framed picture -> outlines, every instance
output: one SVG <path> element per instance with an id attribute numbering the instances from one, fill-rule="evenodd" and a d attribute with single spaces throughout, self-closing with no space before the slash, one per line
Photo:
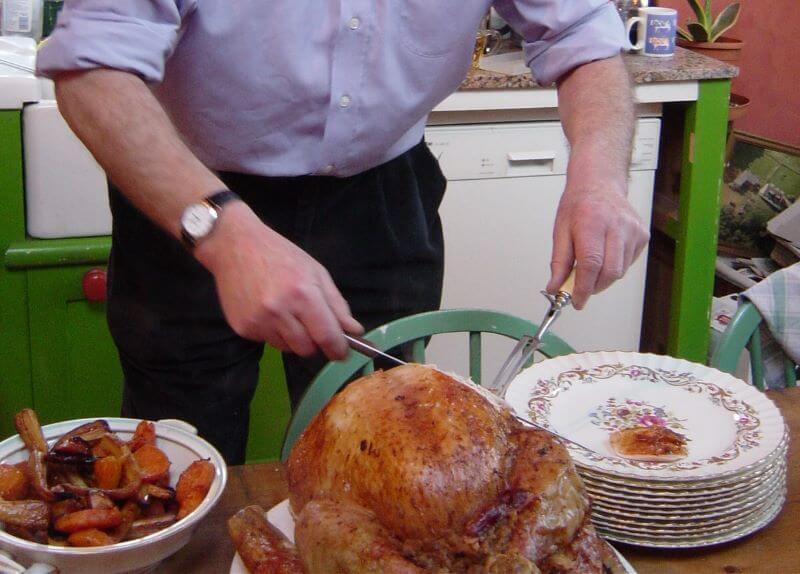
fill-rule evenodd
<path id="1" fill-rule="evenodd" d="M 721 202 L 719 244 L 720 252 L 747 257 L 769 254 L 769 241 L 765 240 L 767 222 L 794 203 L 800 194 L 800 148 L 795 147 L 740 131 L 734 131 L 728 143 L 727 156 L 724 173 Z"/>

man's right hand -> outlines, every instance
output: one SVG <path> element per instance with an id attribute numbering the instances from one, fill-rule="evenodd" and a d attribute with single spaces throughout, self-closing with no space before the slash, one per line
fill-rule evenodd
<path id="1" fill-rule="evenodd" d="M 226 205 L 214 232 L 196 247 L 195 256 L 213 274 L 225 317 L 235 332 L 245 338 L 266 342 L 283 351 L 290 351 L 302 356 L 309 356 L 320 350 L 331 360 L 343 359 L 349 349 L 342 333 L 362 334 L 363 328 L 352 316 L 348 305 L 334 284 L 326 269 L 300 248 L 265 225 L 244 202 L 238 201 Z"/>

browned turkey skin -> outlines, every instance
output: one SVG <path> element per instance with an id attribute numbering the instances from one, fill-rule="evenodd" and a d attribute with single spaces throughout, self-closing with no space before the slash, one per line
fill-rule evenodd
<path id="1" fill-rule="evenodd" d="M 549 434 L 523 427 L 509 410 L 470 385 L 418 364 L 375 373 L 354 382 L 330 401 L 299 438 L 289 458 L 286 471 L 296 526 L 297 551 L 307 574 L 348 573 L 416 574 L 424 572 L 478 574 L 600 574 L 624 571 L 594 531 L 589 520 L 589 507 L 584 488 L 564 447 Z"/>

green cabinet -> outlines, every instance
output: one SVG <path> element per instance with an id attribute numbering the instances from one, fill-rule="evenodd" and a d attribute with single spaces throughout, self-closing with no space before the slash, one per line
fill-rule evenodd
<path id="1" fill-rule="evenodd" d="M 56 422 L 65 418 L 98 417 L 116 415 L 120 412 L 122 375 L 116 351 L 106 326 L 103 302 L 89 302 L 83 294 L 82 279 L 89 268 L 81 266 L 28 270 L 28 295 L 33 403 L 43 423 Z"/>
<path id="2" fill-rule="evenodd" d="M 33 406 L 44 423 L 74 418 L 119 416 L 121 400 L 122 376 L 117 353 L 106 324 L 104 302 L 87 300 L 83 286 L 84 275 L 91 269 L 105 267 L 110 247 L 109 237 L 62 239 L 30 239 L 25 232 L 21 138 L 21 115 L 19 110 L 0 110 L 0 440 L 14 433 L 13 416 L 21 408 Z M 249 462 L 278 459 L 285 429 L 290 415 L 289 401 L 279 352 L 268 348 L 261 363 L 261 380 L 252 403 L 247 458 Z"/>

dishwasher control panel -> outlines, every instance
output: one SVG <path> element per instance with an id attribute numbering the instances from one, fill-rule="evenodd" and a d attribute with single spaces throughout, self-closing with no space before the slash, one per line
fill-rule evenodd
<path id="1" fill-rule="evenodd" d="M 439 162 L 446 177 L 451 181 L 505 177 L 527 177 L 565 174 L 569 155 L 569 145 L 560 123 L 547 121 L 524 123 L 478 124 L 447 126 L 433 126 L 426 129 L 426 140 L 430 149 Z M 645 118 L 637 120 L 631 170 L 654 170 L 657 163 L 660 121 L 656 118 Z"/>

